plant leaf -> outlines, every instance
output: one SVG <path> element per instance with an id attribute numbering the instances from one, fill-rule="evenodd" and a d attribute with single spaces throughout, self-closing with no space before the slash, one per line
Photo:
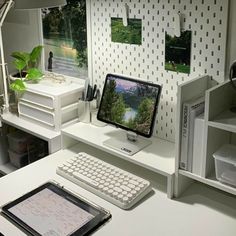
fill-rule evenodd
<path id="1" fill-rule="evenodd" d="M 43 75 L 43 74 L 39 69 L 35 68 L 32 68 L 27 71 L 26 79 L 29 80 L 37 81 L 40 80 Z"/>
<path id="2" fill-rule="evenodd" d="M 32 52 L 30 54 L 30 61 L 34 63 L 36 63 L 40 56 L 42 51 L 43 46 L 39 45 L 39 46 L 33 48 Z"/>
<path id="3" fill-rule="evenodd" d="M 26 88 L 24 82 L 20 79 L 16 79 L 15 81 L 10 84 L 10 88 L 15 91 L 21 92 L 25 91 Z"/>
<path id="4" fill-rule="evenodd" d="M 15 59 L 13 62 L 13 63 L 15 66 L 17 70 L 22 71 L 26 66 L 26 62 L 22 60 L 19 59 Z"/>
<path id="5" fill-rule="evenodd" d="M 25 52 L 13 52 L 11 55 L 12 57 L 25 62 L 26 64 L 27 65 L 28 65 L 30 58 L 30 54 Z"/>

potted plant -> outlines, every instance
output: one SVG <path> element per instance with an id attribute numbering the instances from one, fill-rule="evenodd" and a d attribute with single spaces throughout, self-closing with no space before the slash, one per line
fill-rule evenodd
<path id="1" fill-rule="evenodd" d="M 38 68 L 38 65 L 42 50 L 43 46 L 39 45 L 39 46 L 34 47 L 30 53 L 26 52 L 14 52 L 10 55 L 15 59 L 13 63 L 18 72 L 18 73 L 12 76 L 11 77 L 12 82 L 10 83 L 10 87 L 13 91 L 21 93 L 25 91 L 26 87 L 24 83 L 29 81 L 33 82 L 37 82 L 41 79 L 43 75 L 42 71 Z"/>

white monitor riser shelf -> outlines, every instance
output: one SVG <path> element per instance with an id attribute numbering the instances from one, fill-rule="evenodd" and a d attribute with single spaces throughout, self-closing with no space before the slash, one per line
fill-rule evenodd
<path id="1" fill-rule="evenodd" d="M 104 142 L 112 138 L 117 137 L 124 137 L 121 141 L 123 143 L 126 139 L 126 135 L 125 131 L 115 128 L 109 125 L 102 127 L 100 127 L 90 124 L 80 122 L 62 129 L 61 135 L 62 133 L 62 148 L 65 149 L 70 148 L 74 145 L 78 145 L 87 146 L 104 152 L 112 156 L 115 156 L 116 159 L 124 160 L 145 168 L 145 169 L 153 171 L 166 177 L 167 179 L 167 194 L 169 198 L 173 197 L 174 180 L 175 166 L 175 144 L 155 137 L 150 138 L 151 144 L 147 146 L 143 149 L 137 152 L 131 156 L 125 153 L 110 147 L 104 144 Z"/>

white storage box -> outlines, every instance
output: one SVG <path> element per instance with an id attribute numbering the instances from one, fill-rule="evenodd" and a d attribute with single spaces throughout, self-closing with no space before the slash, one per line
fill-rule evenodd
<path id="1" fill-rule="evenodd" d="M 227 144 L 223 146 L 220 149 L 214 153 L 213 156 L 215 160 L 215 165 L 216 177 L 220 182 L 229 184 L 236 187 L 236 147 L 235 145 Z"/>
<path id="2" fill-rule="evenodd" d="M 78 121 L 78 101 L 81 96 L 84 89 L 84 80 L 72 78 L 67 78 L 65 82 L 58 84 L 48 82 L 43 80 L 38 83 L 34 84 L 27 84 L 27 90 L 23 94 L 19 100 L 18 107 L 19 116 L 32 122 L 46 127 L 47 128 L 57 131 L 69 124 L 74 123 Z"/>

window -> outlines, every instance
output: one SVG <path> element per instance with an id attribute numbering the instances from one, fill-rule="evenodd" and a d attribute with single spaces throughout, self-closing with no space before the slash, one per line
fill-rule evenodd
<path id="1" fill-rule="evenodd" d="M 67 5 L 60 7 L 46 9 L 42 9 L 42 16 L 43 34 L 45 58 L 45 70 L 57 73 L 74 77 L 78 77 L 82 78 L 87 77 L 88 73 L 87 46 L 86 14 L 86 0 L 67 0 Z"/>

